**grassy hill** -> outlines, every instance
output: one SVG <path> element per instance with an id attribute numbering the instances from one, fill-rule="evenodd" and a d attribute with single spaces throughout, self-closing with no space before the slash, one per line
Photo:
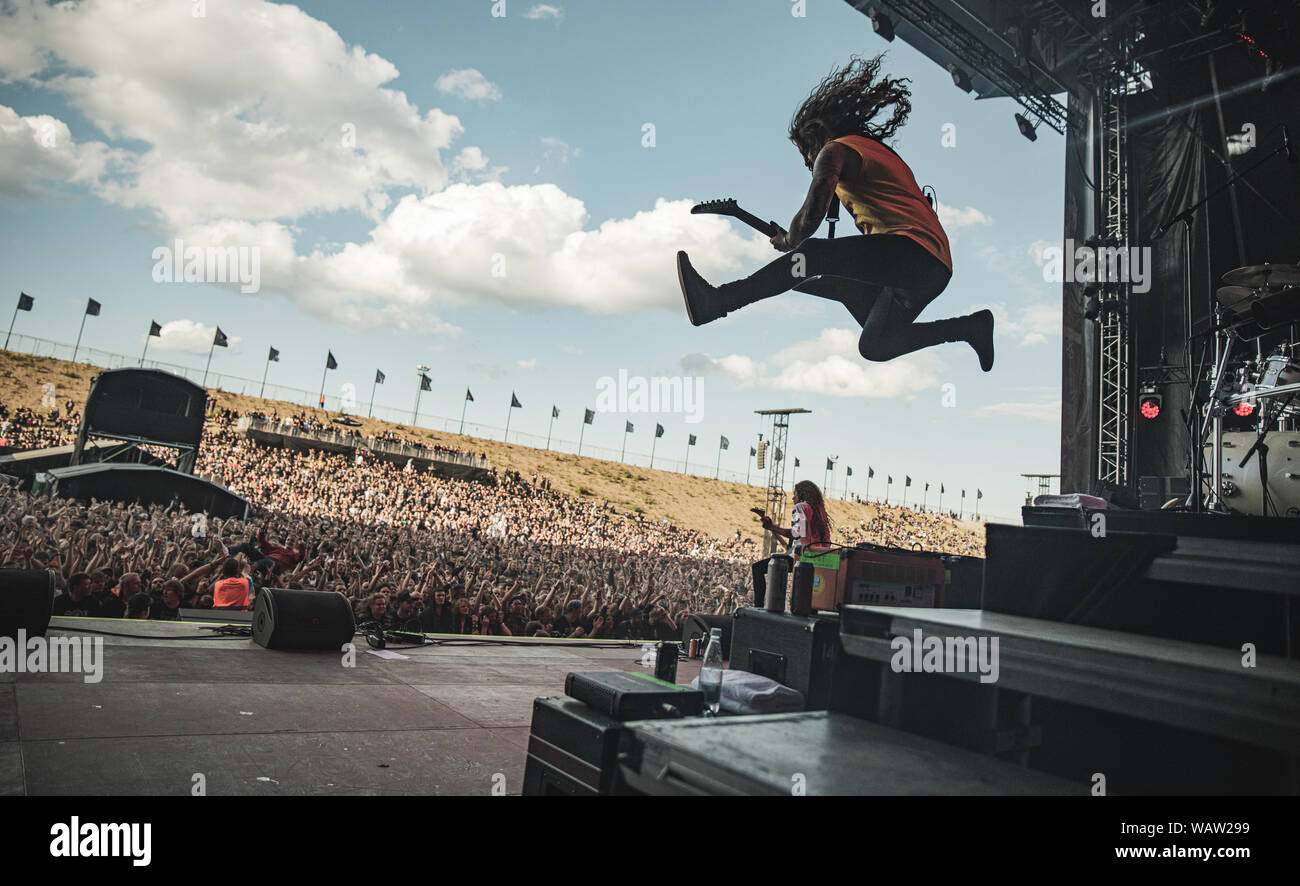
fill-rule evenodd
<path id="1" fill-rule="evenodd" d="M 607 500 L 621 511 L 636 512 L 721 537 L 733 534 L 738 528 L 761 543 L 761 529 L 748 508 L 764 505 L 763 488 L 626 465 L 620 463 L 542 450 L 502 442 L 416 428 L 358 416 L 364 434 L 393 431 L 403 436 L 486 454 L 498 470 L 513 469 L 530 478 L 535 473 L 548 477 L 555 489 L 572 495 Z M 68 399 L 84 405 L 92 377 L 102 370 L 98 367 L 0 350 L 0 401 L 11 407 L 39 409 L 45 383 L 53 383 L 60 406 Z M 326 423 L 330 418 L 323 410 L 312 410 L 290 403 L 210 390 L 208 395 L 223 407 L 239 411 L 278 411 L 282 415 L 309 411 Z M 827 502 L 828 513 L 837 525 L 849 525 L 874 518 L 876 507 L 832 500 Z M 982 536 L 981 524 L 964 520 L 960 526 Z"/>

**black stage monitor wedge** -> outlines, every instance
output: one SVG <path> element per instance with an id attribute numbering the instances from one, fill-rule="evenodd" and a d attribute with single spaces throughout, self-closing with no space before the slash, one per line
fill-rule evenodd
<path id="1" fill-rule="evenodd" d="M 338 651 L 354 637 L 356 629 L 354 614 L 348 600 L 338 592 L 306 591 L 265 588 L 256 595 L 251 633 L 255 642 L 268 649 L 291 650 L 321 650 Z"/>
<path id="2" fill-rule="evenodd" d="M 25 630 L 27 636 L 45 636 L 51 619 L 55 590 L 55 572 L 42 570 L 0 569 L 0 635 L 16 640 L 19 629 Z"/>
<path id="3" fill-rule="evenodd" d="M 832 674 L 838 652 L 840 622 L 837 614 L 827 614 L 817 617 L 801 617 L 786 613 L 773 613 L 747 606 L 736 611 L 733 643 L 729 663 L 731 669 L 745 671 L 769 678 L 803 694 L 806 710 L 827 709 L 830 698 Z"/>
<path id="4" fill-rule="evenodd" d="M 595 673 L 571 673 L 566 676 L 565 694 L 618 721 L 702 715 L 704 707 L 704 697 L 701 691 L 664 682 L 650 675 L 639 672 L 599 672 Z"/>

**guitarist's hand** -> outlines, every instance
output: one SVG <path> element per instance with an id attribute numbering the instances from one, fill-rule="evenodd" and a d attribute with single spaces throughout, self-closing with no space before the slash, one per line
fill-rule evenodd
<path id="1" fill-rule="evenodd" d="M 771 237 L 769 241 L 777 251 L 784 252 L 788 252 L 792 250 L 796 244 L 789 243 L 789 233 L 783 229 L 776 235 Z"/>

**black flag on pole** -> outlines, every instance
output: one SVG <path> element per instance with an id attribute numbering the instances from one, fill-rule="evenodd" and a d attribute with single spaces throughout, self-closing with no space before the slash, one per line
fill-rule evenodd
<path id="1" fill-rule="evenodd" d="M 467 387 L 466 398 L 465 398 L 467 402 L 474 402 L 474 399 L 470 390 Z"/>
<path id="2" fill-rule="evenodd" d="M 827 458 L 826 463 L 826 471 L 830 471 L 834 469 L 833 461 L 829 458 Z"/>
<path id="3" fill-rule="evenodd" d="M 910 487 L 912 483 L 912 478 L 909 476 L 905 476 L 905 486 Z"/>
<path id="4" fill-rule="evenodd" d="M 887 485 L 892 485 L 892 475 L 887 475 Z"/>
<path id="5" fill-rule="evenodd" d="M 375 384 L 380 384 L 384 383 L 386 377 L 383 372 L 377 369 L 375 375 Z"/>
<path id="6" fill-rule="evenodd" d="M 870 479 L 874 478 L 874 470 L 873 468 L 869 466 L 868 473 L 868 479 Z"/>
<path id="7" fill-rule="evenodd" d="M 214 335 L 214 339 L 213 343 L 214 347 L 228 347 L 228 338 L 219 327 L 217 327 Z"/>
<path id="8" fill-rule="evenodd" d="M 850 477 L 853 475 L 853 471 L 851 467 L 847 467 L 846 470 L 846 476 Z"/>
<path id="9" fill-rule="evenodd" d="M 427 375 L 421 372 L 420 377 L 420 391 L 431 391 L 431 378 Z"/>
<path id="10" fill-rule="evenodd" d="M 512 390 L 512 394 L 510 408 L 521 408 L 522 405 L 517 398 L 514 392 Z"/>
<path id="11" fill-rule="evenodd" d="M 944 485 L 945 484 L 941 483 L 940 492 L 940 494 L 944 494 L 945 490 Z"/>
<path id="12" fill-rule="evenodd" d="M 89 298 L 85 311 L 85 315 L 96 316 L 100 315 L 101 304 L 92 298 Z"/>
<path id="13" fill-rule="evenodd" d="M 338 364 L 331 351 L 327 351 L 327 357 L 326 370 L 334 370 L 338 368 Z"/>
<path id="14" fill-rule="evenodd" d="M 625 433 L 634 433 L 634 425 L 630 421 L 626 421 Z"/>
<path id="15" fill-rule="evenodd" d="M 554 419 L 559 417 L 559 412 L 558 407 L 553 405 L 552 418 Z"/>
<path id="16" fill-rule="evenodd" d="M 927 493 L 930 487 L 930 483 L 928 482 L 926 483 L 925 484 L 925 490 Z"/>
<path id="17" fill-rule="evenodd" d="M 279 362 L 280 352 L 276 349 L 270 346 L 268 354 L 268 362 Z"/>
<path id="18" fill-rule="evenodd" d="M 982 499 L 982 491 L 977 488 L 977 499 Z"/>
<path id="19" fill-rule="evenodd" d="M 801 464 L 800 460 L 797 456 L 794 460 L 794 467 L 797 468 L 801 466 Z"/>
<path id="20" fill-rule="evenodd" d="M 151 321 L 150 328 L 148 335 L 154 337 L 161 337 L 162 327 L 154 321 Z"/>
<path id="21" fill-rule="evenodd" d="M 18 304 L 18 310 L 27 311 L 31 311 L 34 304 L 34 298 L 31 296 L 21 292 Z"/>
<path id="22" fill-rule="evenodd" d="M 750 448 L 750 457 L 754 457 L 757 455 L 757 451 L 752 445 Z"/>
<path id="23" fill-rule="evenodd" d="M 692 434 L 693 435 L 689 435 L 689 439 L 688 446 L 692 446 L 696 445 L 696 436 Z"/>
<path id="24" fill-rule="evenodd" d="M 664 435 L 665 431 L 664 427 L 660 424 L 656 423 L 655 438 L 660 438 Z"/>
<path id="25" fill-rule="evenodd" d="M 720 448 L 723 450 L 729 450 L 729 443 L 728 439 L 724 436 L 722 436 L 720 442 Z"/>
<path id="26" fill-rule="evenodd" d="M 594 416 L 595 414 L 593 410 L 589 409 L 585 409 L 584 414 L 584 423 L 589 425 L 593 423 Z"/>

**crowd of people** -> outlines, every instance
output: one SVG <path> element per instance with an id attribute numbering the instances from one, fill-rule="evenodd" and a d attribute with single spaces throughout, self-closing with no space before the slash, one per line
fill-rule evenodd
<path id="1" fill-rule="evenodd" d="M 195 473 L 222 485 L 251 502 L 249 521 L 189 513 L 182 507 L 36 498 L 18 489 L 0 489 L 0 566 L 55 569 L 62 590 L 55 614 L 172 619 L 183 609 L 249 605 L 261 587 L 335 590 L 352 600 L 359 621 L 393 630 L 502 636 L 637 639 L 681 638 L 681 621 L 693 613 L 722 613 L 747 601 L 757 545 L 741 535 L 723 540 L 661 520 L 619 512 L 607 502 L 559 493 L 545 477 L 493 471 L 490 482 L 454 479 L 358 448 L 354 455 L 267 447 L 237 431 L 238 413 L 218 408 L 209 414 Z M 962 553 L 982 553 L 982 539 L 939 516 L 881 506 L 872 522 L 839 528 L 841 544 L 859 541 Z M 52 446 L 71 441 L 65 417 L 13 413 L 30 437 Z"/>
<path id="2" fill-rule="evenodd" d="M 65 445 L 74 441 L 81 419 L 73 401 L 67 400 L 62 413 L 55 404 L 43 412 L 21 407 L 10 409 L 5 403 L 0 403 L 0 452 L 7 448 L 17 451 Z"/>

